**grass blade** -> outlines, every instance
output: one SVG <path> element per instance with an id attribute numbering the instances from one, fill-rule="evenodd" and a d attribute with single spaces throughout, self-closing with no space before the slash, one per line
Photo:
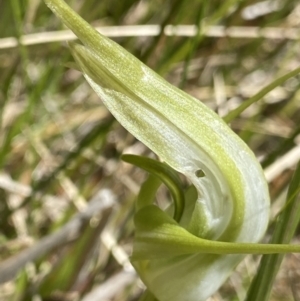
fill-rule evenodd
<path id="1" fill-rule="evenodd" d="M 300 162 L 299 162 L 290 184 L 288 192 L 286 206 L 280 214 L 276 223 L 275 229 L 271 243 L 278 244 L 289 243 L 295 232 L 300 219 L 300 199 L 299 195 L 300 189 Z M 275 255 L 264 255 L 261 261 L 259 269 L 248 291 L 247 296 L 245 301 L 251 301 L 255 300 L 266 301 L 268 300 L 271 292 L 272 286 L 284 255 L 277 254 Z"/>
<path id="2" fill-rule="evenodd" d="M 252 104 L 258 101 L 267 94 L 278 86 L 282 84 L 287 80 L 295 76 L 300 73 L 300 67 L 299 67 L 288 73 L 277 79 L 265 87 L 257 93 L 252 97 L 242 103 L 240 106 L 233 110 L 229 113 L 223 118 L 226 123 L 229 123 L 237 117 Z"/>

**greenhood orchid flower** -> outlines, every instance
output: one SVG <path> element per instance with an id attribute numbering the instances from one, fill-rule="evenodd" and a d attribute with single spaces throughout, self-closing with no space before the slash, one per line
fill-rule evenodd
<path id="1" fill-rule="evenodd" d="M 254 155 L 244 142 L 234 133 L 220 117 L 199 101 L 170 84 L 113 41 L 101 35 L 73 11 L 62 0 L 44 0 L 50 9 L 73 31 L 83 44 L 69 44 L 72 54 L 78 66 L 88 82 L 118 121 L 130 132 L 147 146 L 172 168 L 186 176 L 196 189 L 199 196 L 194 202 L 185 207 L 176 219 L 156 206 L 149 204 L 139 209 L 135 215 L 136 234 L 132 258 L 132 263 L 149 290 L 159 301 L 198 301 L 205 300 L 219 288 L 246 253 L 274 253 L 300 250 L 299 246 L 269 245 L 254 244 L 263 237 L 267 227 L 269 216 L 269 197 L 268 188 L 261 168 Z"/>

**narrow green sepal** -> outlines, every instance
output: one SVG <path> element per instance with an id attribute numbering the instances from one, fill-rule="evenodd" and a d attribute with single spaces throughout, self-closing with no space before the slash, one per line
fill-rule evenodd
<path id="1" fill-rule="evenodd" d="M 236 243 L 206 240 L 193 235 L 183 228 L 166 213 L 154 205 L 150 205 L 141 209 L 135 216 L 136 233 L 132 257 L 132 261 L 139 260 L 144 260 L 169 258 L 181 255 L 202 253 L 209 254 L 270 254 L 296 252 L 300 252 L 300 245 L 267 244 L 245 243 Z"/>

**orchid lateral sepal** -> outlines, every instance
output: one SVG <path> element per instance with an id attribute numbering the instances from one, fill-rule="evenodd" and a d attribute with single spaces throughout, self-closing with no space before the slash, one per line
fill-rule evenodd
<path id="1" fill-rule="evenodd" d="M 155 205 L 150 205 L 143 208 L 136 213 L 135 218 L 136 233 L 134 245 L 134 251 L 131 257 L 132 261 L 139 260 L 159 259 L 184 255 L 202 253 L 222 255 L 227 254 L 271 254 L 300 252 L 300 245 L 270 244 L 244 243 L 236 243 L 206 240 L 193 235 L 182 227 L 171 217 L 165 212 Z"/>

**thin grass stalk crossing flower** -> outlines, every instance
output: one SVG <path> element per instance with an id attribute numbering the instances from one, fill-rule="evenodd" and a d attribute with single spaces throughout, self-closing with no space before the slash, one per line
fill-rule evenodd
<path id="1" fill-rule="evenodd" d="M 136 233 L 132 258 L 132 263 L 151 293 L 160 301 L 198 301 L 205 300 L 219 288 L 246 253 L 271 253 L 300 252 L 300 246 L 274 245 L 266 245 L 256 244 L 263 236 L 267 228 L 269 216 L 269 196 L 267 184 L 260 166 L 251 150 L 227 125 L 220 117 L 199 101 L 170 84 L 113 41 L 101 35 L 61 0 L 44 0 L 50 8 L 75 34 L 84 45 L 70 43 L 70 49 L 79 69 L 109 110 L 124 127 L 147 146 L 172 168 L 186 176 L 196 189 L 198 194 L 196 199 L 187 199 L 182 213 L 174 218 L 156 206 L 149 204 L 139 207 L 135 216 Z M 156 174 L 160 171 L 168 184 L 176 186 L 177 180 L 171 181 L 172 171 L 165 167 L 153 166 L 147 170 Z M 147 162 L 128 158 L 135 164 L 147 169 Z"/>

